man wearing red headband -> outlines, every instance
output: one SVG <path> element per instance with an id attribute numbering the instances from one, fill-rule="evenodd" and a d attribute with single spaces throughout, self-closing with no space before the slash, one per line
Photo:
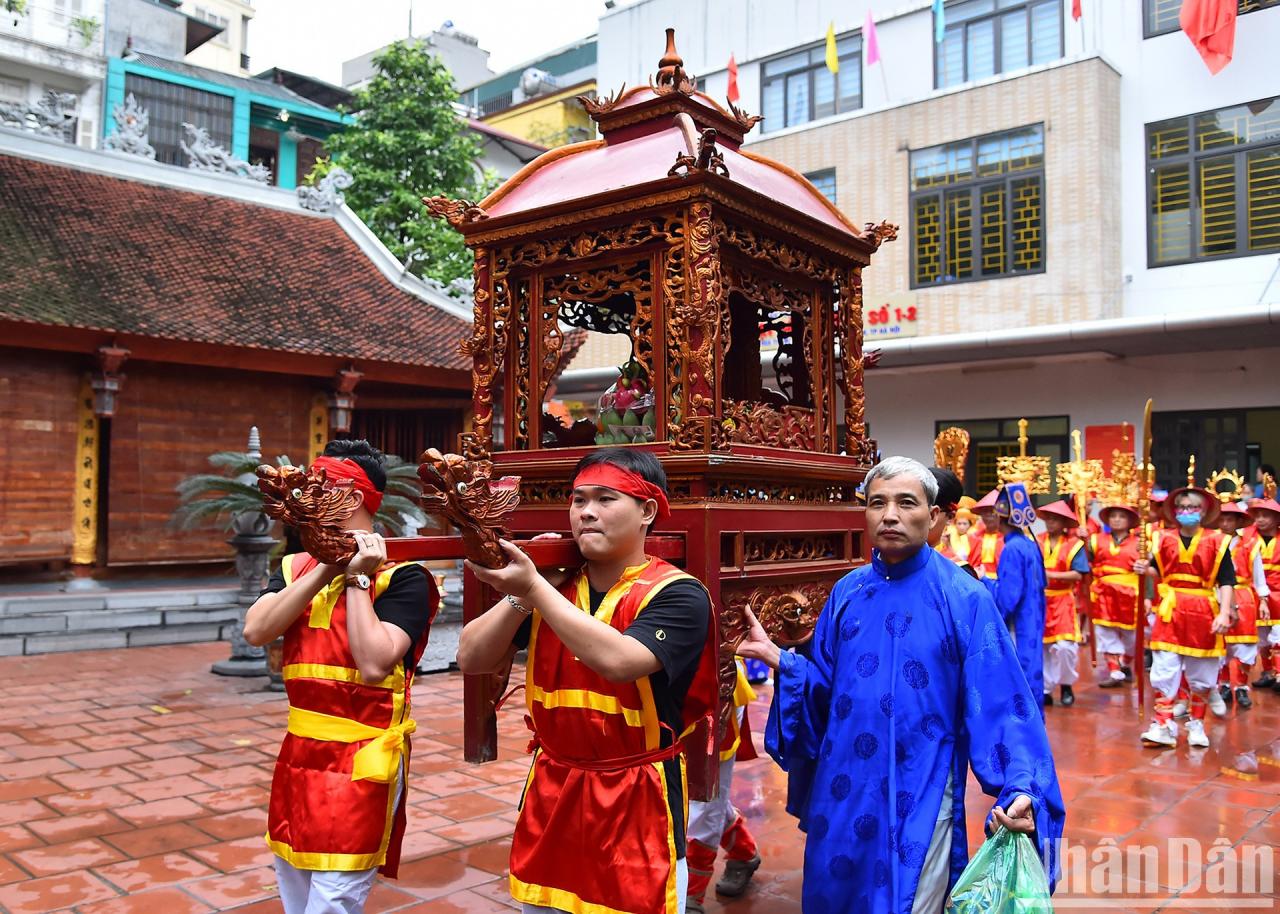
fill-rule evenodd
<path id="1" fill-rule="evenodd" d="M 408 769 L 410 718 L 409 687 L 439 600 L 432 578 L 416 563 L 387 565 L 385 543 L 372 526 L 387 483 L 382 454 L 364 441 L 332 441 L 312 466 L 324 469 L 327 483 L 349 483 L 359 495 L 358 504 L 343 526 L 355 536 L 359 552 L 344 566 L 321 564 L 306 553 L 286 555 L 260 599 L 247 611 L 244 634 L 249 643 L 263 645 L 283 635 L 283 676 L 289 701 L 289 722 L 273 778 L 266 839 L 275 856 L 277 878 L 285 914 L 319 911 L 346 914 L 361 913 L 377 872 L 395 877 L 406 820 L 404 777 Z"/>
<path id="2" fill-rule="evenodd" d="M 506 596 L 462 630 L 457 660 L 464 673 L 500 671 L 516 647 L 528 644 L 525 695 L 535 752 L 513 839 L 510 864 L 510 892 L 526 911 L 675 913 L 684 909 L 688 881 L 684 830 L 687 812 L 679 737 L 717 706 L 717 646 L 708 593 L 696 579 L 662 560 L 645 556 L 645 537 L 652 526 L 669 516 L 665 473 L 654 455 L 637 449 L 611 448 L 590 453 L 575 469 L 568 522 L 585 564 L 557 581 L 547 581 L 518 547 L 503 541 L 510 563 L 500 571 L 470 566 L 478 578 Z"/>

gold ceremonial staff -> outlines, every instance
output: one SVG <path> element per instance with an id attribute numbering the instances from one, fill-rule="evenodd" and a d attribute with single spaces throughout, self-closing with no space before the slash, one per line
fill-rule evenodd
<path id="1" fill-rule="evenodd" d="M 1146 401 L 1143 423 L 1143 440 L 1141 460 L 1137 473 L 1138 491 L 1136 508 L 1140 516 L 1138 528 L 1138 552 L 1141 560 L 1149 560 L 1151 544 L 1147 519 L 1149 515 L 1154 478 L 1154 468 L 1151 462 L 1152 436 L 1151 419 L 1153 402 L 1150 398 Z M 1145 719 L 1145 682 L 1146 676 L 1144 660 L 1145 624 L 1146 614 L 1144 601 L 1150 590 L 1149 579 L 1144 575 L 1139 587 L 1139 599 L 1135 629 L 1134 670 L 1136 682 L 1137 706 L 1140 719 Z"/>

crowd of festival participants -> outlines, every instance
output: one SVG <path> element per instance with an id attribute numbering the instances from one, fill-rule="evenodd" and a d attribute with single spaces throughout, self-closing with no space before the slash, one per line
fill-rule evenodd
<path id="1" fill-rule="evenodd" d="M 737 654 L 774 671 L 763 746 L 788 775 L 787 807 L 805 834 L 802 910 L 819 914 L 890 911 L 939 914 L 968 859 L 964 795 L 970 770 L 992 799 L 986 834 L 1002 829 L 1029 836 L 1052 884 L 1066 814 L 1045 724 L 1045 705 L 1073 705 L 1080 646 L 1090 629 L 1102 664 L 1100 687 L 1125 689 L 1133 677 L 1136 627 L 1145 617 L 1155 715 L 1141 739 L 1152 746 L 1208 745 L 1206 712 L 1250 707 L 1250 669 L 1262 664 L 1252 688 L 1272 688 L 1280 671 L 1280 507 L 1272 496 L 1223 505 L 1214 493 L 1190 485 L 1168 493 L 1144 519 L 1133 504 L 1102 503 L 1081 530 L 1073 507 L 1060 501 L 1038 510 L 1046 531 L 1033 537 L 1007 486 L 974 503 L 951 472 L 893 456 L 868 473 L 864 489 L 871 561 L 838 581 L 807 645 L 779 650 L 753 616 Z M 584 561 L 582 567 L 540 572 L 519 548 L 504 541 L 506 568 L 470 570 L 502 597 L 462 631 L 457 660 L 464 673 L 502 672 L 518 649 L 526 650 L 524 693 L 532 756 L 510 850 L 510 891 L 525 912 L 670 914 L 702 911 L 721 851 L 725 861 L 715 894 L 742 895 L 763 861 L 746 819 L 729 801 L 735 760 L 755 756 L 746 709 L 754 697 L 740 664 L 715 798 L 689 802 L 681 737 L 717 707 L 717 639 L 710 598 L 701 581 L 644 551 L 645 537 L 669 516 L 665 473 L 656 457 L 637 449 L 601 448 L 584 458 L 573 473 L 567 522 Z M 387 484 L 383 457 L 365 441 L 334 441 L 316 463 L 361 495 L 345 525 L 359 550 L 346 566 L 325 565 L 306 554 L 288 555 L 245 620 L 245 639 L 263 645 L 282 635 L 289 718 L 272 785 L 267 833 L 285 914 L 362 911 L 377 873 L 395 877 L 406 823 L 413 679 L 439 599 L 433 579 L 416 563 L 390 563 L 372 520 Z M 1149 555 L 1137 549 L 1141 524 L 1149 525 Z M 413 696 L 429 707 L 429 689 Z"/>
<path id="2" fill-rule="evenodd" d="M 1183 732 L 1190 747 L 1208 747 L 1207 716 L 1225 717 L 1233 703 L 1242 711 L 1253 707 L 1252 688 L 1275 689 L 1280 683 L 1280 554 L 1276 541 L 1280 510 L 1274 494 L 1274 469 L 1259 468 L 1256 497 L 1240 499 L 1193 485 L 1153 493 L 1149 514 L 1142 518 L 1136 506 L 1118 501 L 1098 502 L 1082 530 L 1074 506 L 1062 500 L 1037 509 L 1046 529 L 1035 538 L 1043 559 L 1045 606 L 1042 661 L 1044 705 L 1072 706 L 1080 667 L 1079 652 L 1091 629 L 1098 660 L 1106 663 L 1098 687 L 1111 690 L 1132 682 L 1137 627 L 1143 622 L 1149 679 L 1154 693 L 1153 717 L 1140 739 L 1149 746 L 1174 747 Z M 1012 595 L 1027 587 L 1017 565 L 1005 561 L 1009 532 L 996 511 L 997 490 L 977 502 L 963 496 L 957 500 L 953 520 L 937 548 L 983 581 L 1002 610 L 1012 605 Z M 1148 555 L 1140 554 L 1138 529 L 1145 523 Z"/>

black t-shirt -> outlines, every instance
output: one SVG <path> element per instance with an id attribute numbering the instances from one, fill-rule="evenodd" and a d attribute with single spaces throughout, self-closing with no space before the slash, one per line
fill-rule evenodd
<path id="1" fill-rule="evenodd" d="M 650 675 L 649 680 L 658 716 L 672 731 L 662 730 L 662 746 L 671 745 L 671 733 L 679 735 L 683 729 L 682 714 L 684 702 L 697 670 L 710 622 L 710 601 L 704 588 L 695 580 L 683 579 L 672 582 L 652 597 L 644 609 L 623 632 L 646 646 L 662 664 L 662 669 Z M 678 758 L 665 762 L 669 805 L 675 830 L 675 843 L 678 859 L 684 857 L 684 798 Z M 525 619 L 513 639 L 517 648 L 527 648 L 533 620 Z M 591 588 L 590 593 L 591 613 L 597 612 L 606 594 Z"/>
<path id="2" fill-rule="evenodd" d="M 386 589 L 373 603 L 375 614 L 382 621 L 394 624 L 402 629 L 410 637 L 410 646 L 404 657 L 405 671 L 410 674 L 414 668 L 414 648 L 428 628 L 430 589 L 425 570 L 421 565 L 410 563 L 401 566 L 395 570 Z M 278 569 L 271 577 L 263 594 L 281 592 L 286 585 L 282 570 Z"/>
<path id="3" fill-rule="evenodd" d="M 1230 552 L 1224 558 L 1219 568 L 1217 578 L 1215 583 L 1219 586 L 1236 586 L 1237 580 L 1234 565 L 1231 559 Z M 1179 535 L 1184 548 L 1189 547 L 1194 537 Z"/>

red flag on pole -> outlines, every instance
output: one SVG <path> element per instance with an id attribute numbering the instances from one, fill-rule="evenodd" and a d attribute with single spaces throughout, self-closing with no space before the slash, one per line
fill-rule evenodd
<path id="1" fill-rule="evenodd" d="M 728 79 L 727 98 L 730 103 L 736 103 L 740 97 L 738 85 L 738 68 L 732 52 L 727 65 Z"/>
<path id="2" fill-rule="evenodd" d="M 1072 5 L 1072 16 L 1073 20 L 1080 20 L 1082 13 L 1082 0 L 1073 0 Z"/>
<path id="3" fill-rule="evenodd" d="M 1213 75 L 1219 72 L 1232 60 L 1238 0 L 1183 0 L 1180 15 L 1180 27 L 1187 35 Z"/>

